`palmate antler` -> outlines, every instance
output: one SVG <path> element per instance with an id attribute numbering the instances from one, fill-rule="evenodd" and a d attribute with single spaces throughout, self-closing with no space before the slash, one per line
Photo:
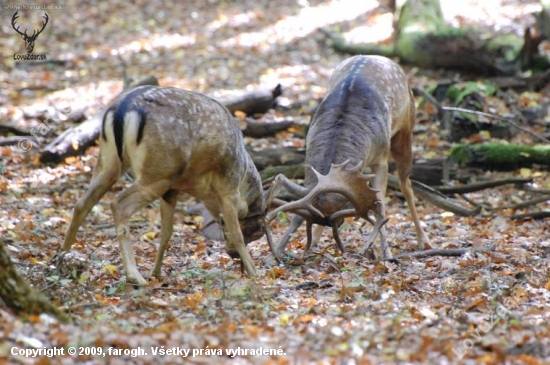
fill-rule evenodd
<path id="1" fill-rule="evenodd" d="M 342 253 L 344 248 L 338 233 L 338 227 L 345 217 L 355 216 L 365 219 L 375 226 L 367 242 L 367 249 L 373 243 L 380 229 L 387 221 L 381 213 L 380 202 L 377 196 L 378 190 L 371 188 L 369 182 L 375 175 L 365 175 L 361 173 L 362 163 L 348 170 L 344 167 L 348 165 L 349 159 L 339 165 L 332 164 L 329 172 L 326 176 L 321 174 L 313 168 L 311 168 L 318 180 L 317 184 L 302 198 L 296 201 L 285 204 L 276 208 L 267 215 L 267 225 L 281 212 L 291 212 L 302 216 L 306 221 L 307 242 L 306 251 L 310 248 L 312 240 L 312 223 L 332 227 L 333 235 Z M 327 217 L 313 205 L 313 199 L 322 193 L 339 193 L 349 200 L 354 209 L 341 210 L 333 213 Z M 374 211 L 377 218 L 375 224 L 369 215 L 369 211 Z M 279 259 L 279 252 L 273 251 L 273 243 L 269 242 L 275 256 Z M 280 175 L 275 180 L 285 180 L 284 176 Z M 270 234 L 267 241 L 271 239 Z"/>

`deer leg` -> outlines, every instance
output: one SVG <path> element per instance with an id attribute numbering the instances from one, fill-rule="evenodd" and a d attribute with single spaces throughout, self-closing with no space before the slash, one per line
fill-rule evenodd
<path id="1" fill-rule="evenodd" d="M 324 226 L 320 225 L 315 225 L 315 226 L 310 222 L 312 221 L 306 221 L 307 226 L 306 224 L 307 243 L 305 252 L 307 253 L 310 249 L 310 248 L 318 243 L 321 237 L 322 233 L 324 229 Z M 314 227 L 313 229 L 311 228 Z"/>
<path id="2" fill-rule="evenodd" d="M 341 252 L 344 253 L 345 251 L 344 245 L 343 244 L 339 236 L 338 228 L 339 230 L 338 222 L 334 221 L 336 222 L 333 222 L 332 227 L 333 236 Z"/>
<path id="3" fill-rule="evenodd" d="M 224 229 L 226 237 L 226 250 L 230 256 L 233 256 L 234 251 L 236 250 L 240 257 L 242 265 L 250 278 L 255 277 L 256 273 L 252 259 L 252 258 L 246 248 L 240 227 L 238 217 L 237 207 L 238 199 L 235 194 L 229 194 L 221 197 L 220 202 L 222 216 L 223 214 Z"/>
<path id="4" fill-rule="evenodd" d="M 401 190 L 405 198 L 415 226 L 419 249 L 432 248 L 429 240 L 422 228 L 415 205 L 415 197 L 409 177 L 413 161 L 411 147 L 412 134 L 404 131 L 400 131 L 392 138 L 391 145 L 391 150 L 392 156 L 396 163 L 399 177 Z"/>
<path id="5" fill-rule="evenodd" d="M 116 162 L 112 164 L 107 168 L 102 168 L 101 159 L 94 171 L 89 187 L 85 194 L 81 197 L 75 206 L 72 219 L 66 233 L 63 248 L 64 251 L 69 251 L 74 243 L 79 228 L 91 210 L 103 196 L 112 186 L 118 179 L 120 175 L 120 165 Z"/>
<path id="6" fill-rule="evenodd" d="M 377 196 L 380 203 L 375 212 L 376 220 L 379 221 L 385 219 L 385 195 L 387 186 L 388 166 L 386 157 L 381 163 L 370 165 L 371 170 L 375 175 L 373 184 L 373 188 L 379 190 Z M 387 242 L 385 228 L 382 224 L 379 231 L 381 252 L 383 258 L 387 259 L 392 257 L 392 254 Z M 370 235 L 372 240 L 376 239 L 376 235 Z M 367 248 L 373 243 L 371 242 L 367 242 Z"/>
<path id="7" fill-rule="evenodd" d="M 139 209 L 144 207 L 162 195 L 169 190 L 171 182 L 167 180 L 163 180 L 146 186 L 139 185 L 137 182 L 129 188 L 117 196 L 116 200 L 112 202 L 111 207 L 115 223 L 118 241 L 119 241 L 126 279 L 130 283 L 134 283 L 142 285 L 146 284 L 146 280 L 141 276 L 137 268 L 134 253 L 129 237 L 129 227 L 128 222 L 133 213 Z"/>
<path id="8" fill-rule="evenodd" d="M 154 267 L 151 272 L 150 276 L 160 279 L 161 275 L 161 268 L 164 255 L 167 244 L 170 239 L 173 232 L 173 219 L 178 195 L 175 190 L 170 190 L 164 194 L 160 202 L 161 222 L 161 235 L 159 249 L 156 258 Z"/>
<path id="9" fill-rule="evenodd" d="M 317 244 L 319 242 L 325 227 L 321 225 L 315 225 L 312 231 L 311 244 L 313 246 Z"/>
<path id="10" fill-rule="evenodd" d="M 276 249 L 278 255 L 282 255 L 284 252 L 292 235 L 297 229 L 304 221 L 304 218 L 298 215 L 294 215 L 288 227 L 280 241 Z"/>

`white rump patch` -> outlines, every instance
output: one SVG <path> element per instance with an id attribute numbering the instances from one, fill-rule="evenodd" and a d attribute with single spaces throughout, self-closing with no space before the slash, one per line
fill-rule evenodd
<path id="1" fill-rule="evenodd" d="M 141 179 L 140 173 L 147 150 L 145 146 L 145 136 L 142 137 L 141 143 L 137 146 L 137 137 L 141 119 L 139 113 L 136 111 L 129 111 L 124 117 L 124 126 L 123 149 L 123 155 L 129 159 L 130 167 L 137 181 Z"/>

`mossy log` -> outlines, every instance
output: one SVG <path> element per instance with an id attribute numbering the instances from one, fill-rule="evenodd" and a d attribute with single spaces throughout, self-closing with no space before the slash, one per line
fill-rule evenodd
<path id="1" fill-rule="evenodd" d="M 511 171 L 523 167 L 530 167 L 533 165 L 541 165 L 546 166 L 550 165 L 550 145 L 538 145 L 530 146 L 511 144 L 484 143 L 475 145 L 465 144 L 460 144 L 453 146 L 450 153 L 450 157 L 461 166 L 476 167 L 489 170 L 506 171 Z"/>
<path id="2" fill-rule="evenodd" d="M 399 57 L 401 61 L 425 68 L 436 68 L 455 69 L 487 75 L 512 75 L 521 70 L 535 66 L 548 65 L 548 60 L 542 59 L 537 53 L 537 47 L 540 42 L 539 38 L 532 36 L 532 32 L 527 28 L 524 38 L 513 34 L 500 34 L 486 39 L 482 38 L 475 29 L 456 28 L 446 23 L 444 19 L 439 0 L 408 0 L 396 11 L 395 16 L 398 20 L 395 24 L 394 44 L 390 45 L 366 44 L 349 44 L 339 35 L 325 29 L 324 33 L 331 39 L 333 48 L 337 51 L 350 54 L 376 54 L 388 57 Z"/>
<path id="3" fill-rule="evenodd" d="M 15 314 L 20 315 L 28 314 L 31 315 L 36 315 L 44 313 L 48 313 L 53 315 L 62 320 L 67 319 L 44 295 L 33 288 L 22 278 L 16 270 L 13 263 L 10 258 L 4 240 L 0 239 L 0 298 L 7 308 L 11 309 Z"/>

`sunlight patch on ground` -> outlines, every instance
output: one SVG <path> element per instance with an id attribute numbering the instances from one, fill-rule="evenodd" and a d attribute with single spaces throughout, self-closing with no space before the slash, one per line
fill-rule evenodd
<path id="1" fill-rule="evenodd" d="M 518 23 L 516 19 L 528 20 L 532 18 L 528 14 L 541 11 L 541 5 L 539 1 L 533 0 L 525 0 L 521 7 L 504 0 L 467 0 L 461 1 L 459 7 L 456 0 L 440 0 L 441 7 L 446 21 L 456 27 L 467 26 L 474 24 L 484 25 L 493 24 L 495 31 L 510 28 L 522 35 L 524 24 Z"/>
<path id="2" fill-rule="evenodd" d="M 284 18 L 273 25 L 265 28 L 258 32 L 252 32 L 244 33 L 220 43 L 220 47 L 232 47 L 237 45 L 245 47 L 258 47 L 265 51 L 269 51 L 273 44 L 281 44 L 288 43 L 298 38 L 304 37 L 316 30 L 317 28 L 344 21 L 352 20 L 362 14 L 375 9 L 378 5 L 378 2 L 373 0 L 360 1 L 354 0 L 343 0 L 341 1 L 329 1 L 318 6 L 314 7 L 305 7 L 299 11 L 297 15 Z"/>
<path id="3" fill-rule="evenodd" d="M 388 12 L 388 13 L 383 14 L 369 18 L 369 24 L 353 28 L 350 32 L 343 33 L 343 37 L 350 43 L 380 43 L 392 37 L 393 31 L 393 14 Z"/>
<path id="4" fill-rule="evenodd" d="M 142 38 L 138 40 L 127 43 L 119 47 L 110 49 L 110 55 L 113 56 L 125 54 L 129 54 L 143 52 L 150 52 L 157 48 L 173 49 L 181 47 L 186 47 L 195 44 L 196 40 L 196 35 L 194 34 L 185 35 L 175 34 L 155 34 L 148 38 Z M 101 50 L 93 48 L 86 51 L 94 60 L 105 55 Z"/>
<path id="5" fill-rule="evenodd" d="M 53 92 L 49 96 L 47 99 L 55 103 L 65 100 L 72 100 L 70 105 L 72 110 L 77 110 L 95 106 L 96 105 L 108 105 L 111 100 L 112 96 L 118 94 L 122 89 L 122 82 L 108 81 L 102 81 L 95 83 L 87 83 L 87 84 L 70 87 L 65 89 Z M 84 95 L 88 97 L 81 97 Z"/>
<path id="6" fill-rule="evenodd" d="M 206 27 L 209 31 L 215 31 L 223 27 L 227 26 L 236 27 L 251 23 L 254 19 L 255 21 L 258 17 L 258 13 L 253 12 L 251 11 L 247 11 L 249 12 L 233 15 L 219 14 L 218 19 L 208 24 Z"/>

